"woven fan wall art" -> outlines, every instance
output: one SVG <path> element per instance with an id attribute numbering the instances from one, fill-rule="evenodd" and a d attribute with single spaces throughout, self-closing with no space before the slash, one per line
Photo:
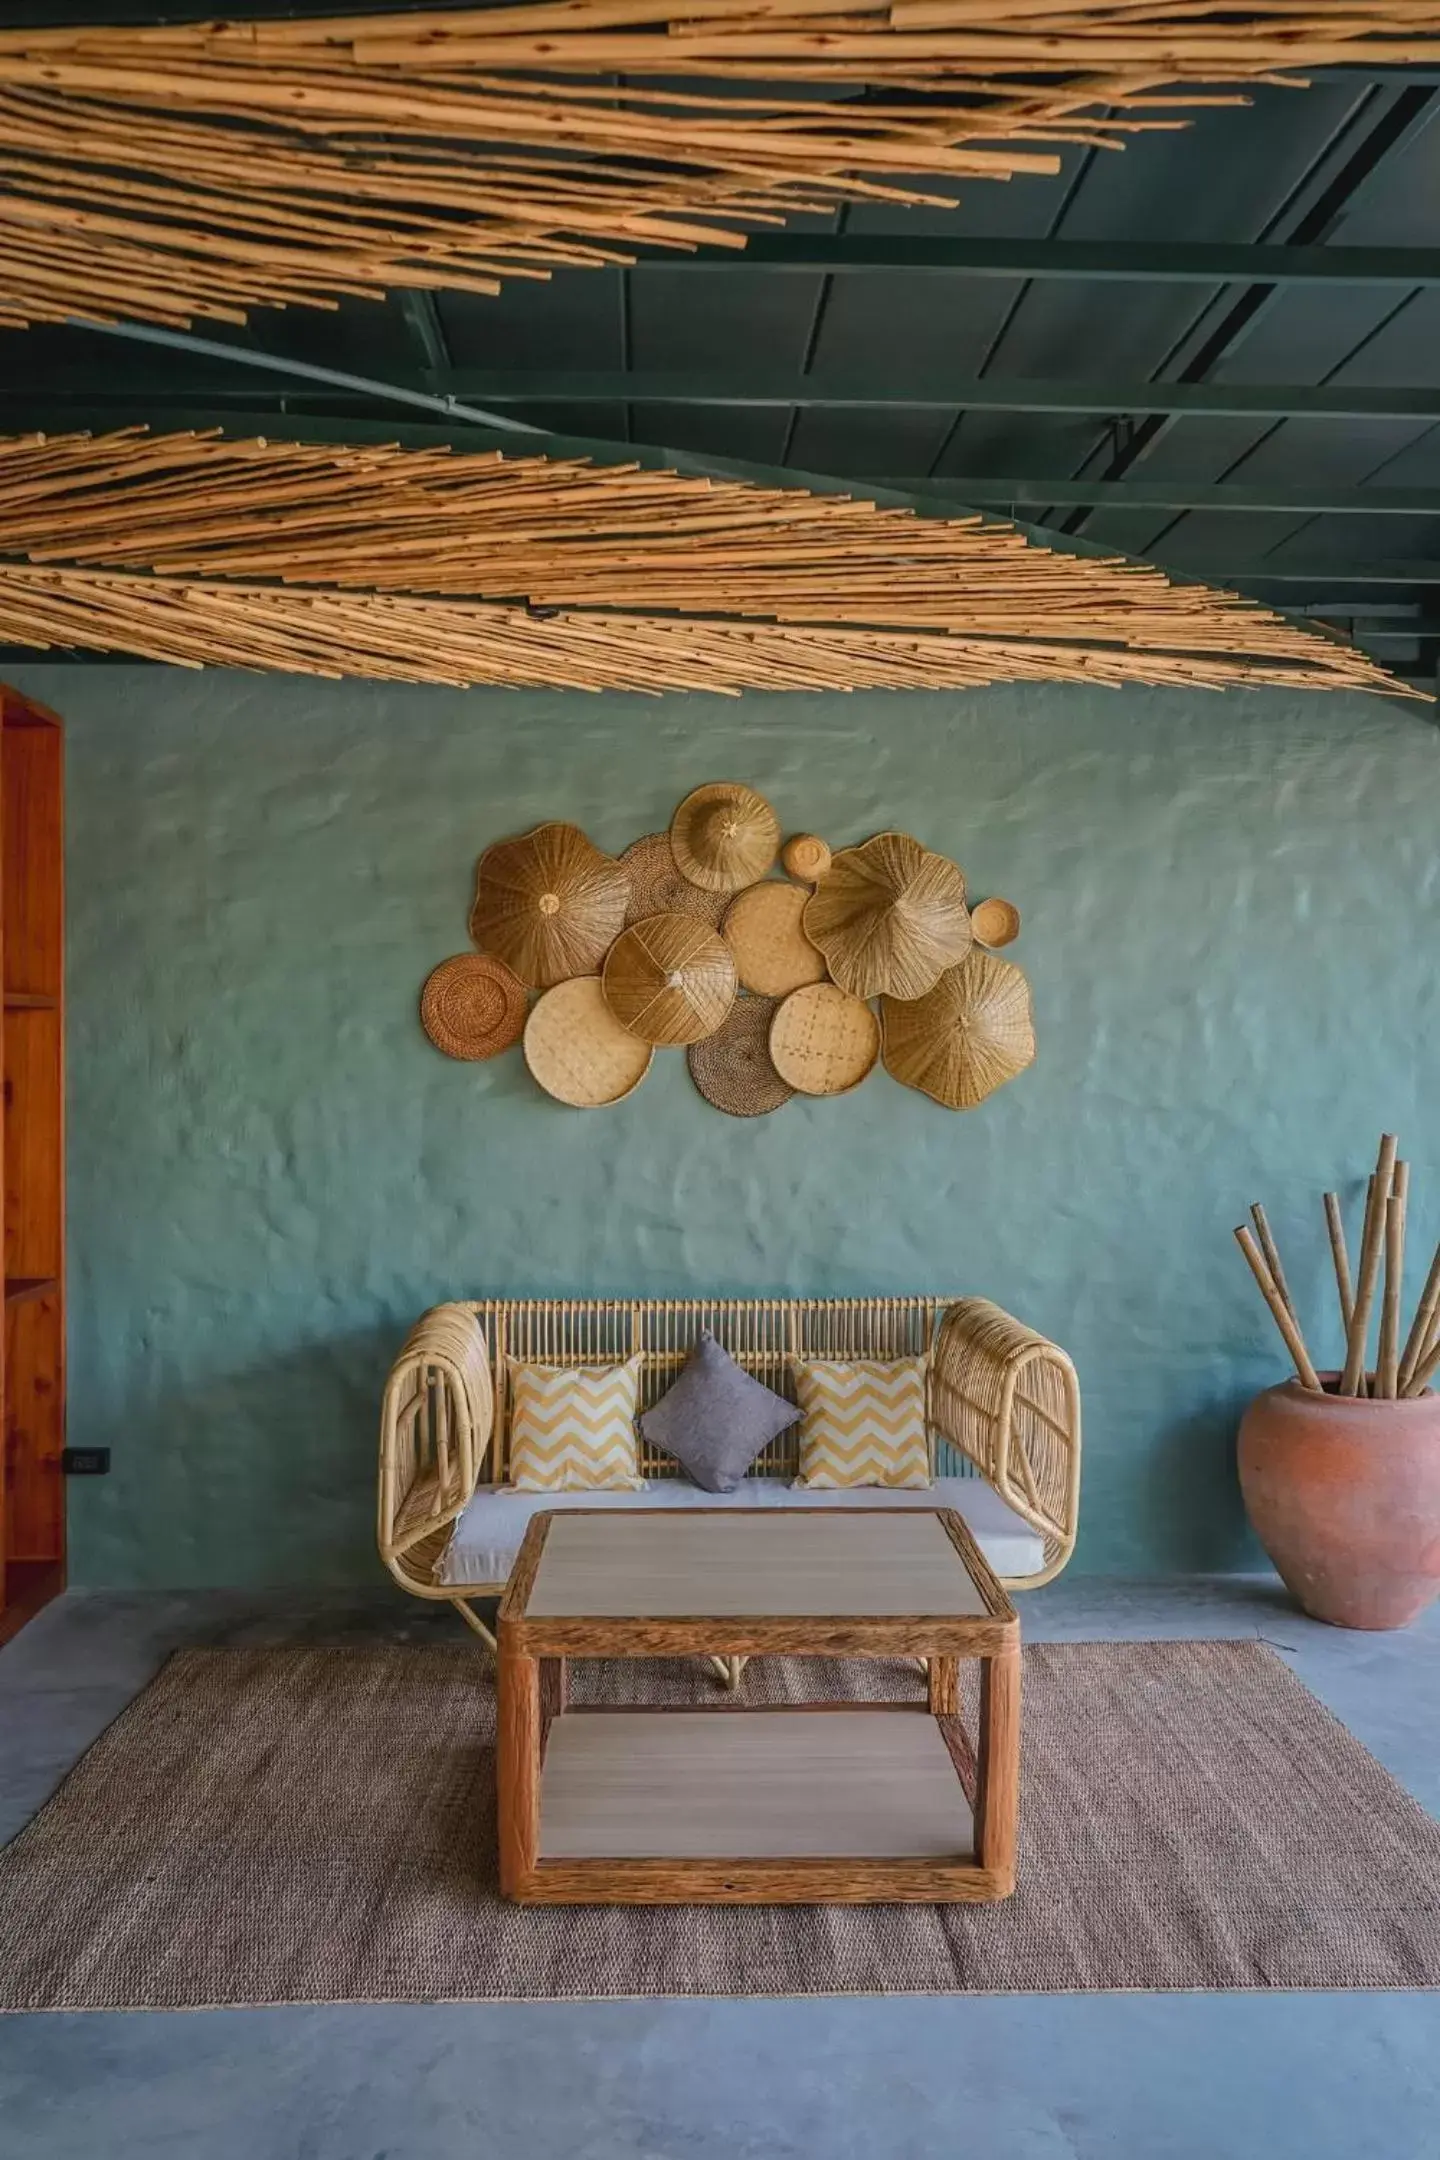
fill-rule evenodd
<path id="1" fill-rule="evenodd" d="M 882 1003 L 885 1068 L 896 1078 L 953 1110 L 973 1107 L 1034 1061 L 1035 1044 L 1028 982 L 1017 967 L 986 952 L 972 951 L 962 963 L 946 972 L 932 991 L 914 1002 L 885 998 Z"/>
<path id="2" fill-rule="evenodd" d="M 956 865 L 903 834 L 886 833 L 836 855 L 804 910 L 804 931 L 823 954 L 835 981 L 860 998 L 886 994 L 902 999 L 919 997 L 932 988 L 945 968 L 963 959 L 973 939 L 962 874 Z"/>
<path id="3" fill-rule="evenodd" d="M 568 978 L 593 972 L 624 925 L 630 887 L 623 868 L 596 848 L 576 826 L 558 822 L 542 825 L 527 835 L 492 846 L 480 859 L 470 926 L 476 945 L 504 960 L 523 983 L 544 989 Z"/>
<path id="4" fill-rule="evenodd" d="M 716 781 L 693 790 L 677 808 L 668 833 L 647 833 L 614 860 L 573 825 L 555 820 L 487 849 L 479 861 L 470 931 L 481 951 L 443 961 L 426 980 L 420 1010 L 427 1035 L 451 1058 L 490 1058 L 522 1037 L 529 1072 L 552 1099 L 580 1109 L 619 1103 L 643 1081 L 657 1049 L 684 1048 L 697 1092 L 717 1109 L 741 1119 L 765 1116 L 796 1096 L 835 1097 L 859 1088 L 881 1059 L 894 1078 L 952 1109 L 973 1107 L 1035 1057 L 1029 988 L 1019 969 L 988 950 L 1018 936 L 1019 910 L 995 896 L 969 911 L 961 868 L 906 834 L 887 832 L 835 854 L 813 834 L 797 833 L 782 845 L 781 823 L 765 798 L 741 782 Z"/>

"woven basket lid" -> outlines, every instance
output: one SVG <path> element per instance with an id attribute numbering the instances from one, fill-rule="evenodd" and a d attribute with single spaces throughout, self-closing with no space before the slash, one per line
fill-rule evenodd
<path id="1" fill-rule="evenodd" d="M 808 897 L 799 886 L 773 879 L 747 888 L 732 901 L 724 917 L 723 934 L 734 956 L 739 981 L 746 989 L 771 997 L 784 997 L 797 988 L 824 978 L 827 964 L 805 934 L 801 920 Z"/>
<path id="2" fill-rule="evenodd" d="M 720 782 L 700 786 L 682 801 L 671 820 L 670 839 L 676 865 L 688 880 L 709 891 L 733 892 L 764 876 L 774 864 L 780 845 L 780 826 L 772 807 L 754 790 L 740 783 Z"/>
<path id="3" fill-rule="evenodd" d="M 687 1058 L 692 1079 L 701 1095 L 715 1107 L 733 1116 L 750 1117 L 769 1113 L 791 1100 L 795 1091 L 776 1073 L 769 1050 L 769 1032 L 779 1001 L 769 997 L 746 996 L 738 999 L 716 1033 L 688 1047 Z"/>
<path id="4" fill-rule="evenodd" d="M 502 962 L 488 955 L 466 953 L 444 960 L 429 975 L 421 991 L 420 1021 L 433 1044 L 450 1058 L 479 1061 L 496 1055 L 518 1042 L 525 1026 L 528 1003 L 523 985 Z"/>
<path id="5" fill-rule="evenodd" d="M 722 937 L 691 915 L 663 912 L 626 929 L 608 954 L 603 973 L 604 994 L 614 1017 L 640 1039 L 658 1046 L 685 1046 L 714 1032 L 731 1008 L 737 990 L 734 960 Z"/>
<path id="6" fill-rule="evenodd" d="M 927 850 L 910 836 L 891 832 L 839 853 L 807 902 L 804 915 L 805 932 L 825 956 L 833 980 L 859 998 L 882 994 L 904 999 L 919 998 L 970 949 L 972 934 L 963 875 L 954 863 Z"/>
<path id="7" fill-rule="evenodd" d="M 549 989 L 533 1006 L 524 1031 L 524 1057 L 534 1079 L 553 1098 L 573 1107 L 601 1107 L 621 1100 L 639 1086 L 652 1062 L 654 1050 L 618 1024 L 606 1003 L 598 976 L 574 978 Z"/>
<path id="8" fill-rule="evenodd" d="M 646 836 L 629 846 L 618 860 L 630 878 L 630 893 L 625 926 L 659 913 L 687 913 L 707 922 L 713 928 L 718 928 L 730 899 L 725 891 L 708 891 L 686 879 L 676 864 L 668 832 Z"/>
<path id="9" fill-rule="evenodd" d="M 795 991 L 780 1004 L 772 1020 L 769 1043 L 771 1058 L 780 1077 L 801 1093 L 818 1096 L 838 1095 L 859 1085 L 874 1067 L 880 1048 L 880 1026 L 868 1005 L 830 982 L 818 982 Z"/>
<path id="10" fill-rule="evenodd" d="M 971 1108 L 1034 1061 L 1035 1045 L 1029 984 L 1018 966 L 974 948 L 963 962 L 947 971 L 932 991 L 916 1001 L 882 1000 L 884 1063 L 892 1076 L 952 1109 Z"/>
<path id="11" fill-rule="evenodd" d="M 811 834 L 794 835 L 785 842 L 781 855 L 783 867 L 789 875 L 803 882 L 813 884 L 825 875 L 832 861 L 832 851 L 823 839 Z"/>
<path id="12" fill-rule="evenodd" d="M 594 971 L 623 926 L 629 891 L 628 877 L 617 861 L 601 852 L 574 825 L 553 822 L 491 847 L 480 859 L 469 929 L 476 945 L 504 960 L 525 985 L 541 988 Z"/>
<path id="13" fill-rule="evenodd" d="M 979 903 L 971 912 L 972 929 L 976 941 L 988 948 L 1000 948 L 1012 943 L 1019 933 L 1021 921 L 1019 910 L 1011 903 L 999 897 L 991 897 Z"/>

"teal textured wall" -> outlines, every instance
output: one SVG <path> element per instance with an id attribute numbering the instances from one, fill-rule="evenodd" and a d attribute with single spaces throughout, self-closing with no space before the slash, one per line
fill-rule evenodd
<path id="1" fill-rule="evenodd" d="M 1325 1182 L 1359 1179 L 1382 1124 L 1397 1127 L 1417 1167 L 1417 1246 L 1440 1230 L 1437 745 L 1430 709 L 1353 698 L 1004 689 L 969 696 L 656 700 L 469 693 L 138 669 L 33 667 L 19 681 L 65 715 L 69 728 L 71 1437 L 114 1447 L 113 1476 L 72 1488 L 73 1575 L 82 1583 L 205 1584 L 376 1579 L 370 1532 L 375 1407 L 386 1362 L 412 1316 L 446 1294 L 982 1290 L 1072 1348 L 1087 1411 L 1081 1567 L 1134 1574 L 1252 1560 L 1232 1481 L 1233 1424 L 1244 1397 L 1279 1373 L 1278 1348 L 1229 1234 L 1254 1196 L 1268 1200 L 1320 1350 L 1333 1351 L 1317 1200 Z M 660 826 L 689 786 L 739 776 L 768 793 L 785 823 L 843 842 L 895 825 L 960 859 L 977 894 L 999 890 L 1020 904 L 1040 1042 L 1037 1066 L 973 1114 L 951 1115 L 879 1075 L 853 1096 L 743 1124 L 701 1103 L 677 1052 L 618 1110 L 576 1114 L 539 1096 L 516 1054 L 482 1068 L 444 1061 L 421 1036 L 414 1003 L 427 968 L 463 945 L 473 859 L 487 842 L 549 816 L 575 819 L 609 850 Z"/>

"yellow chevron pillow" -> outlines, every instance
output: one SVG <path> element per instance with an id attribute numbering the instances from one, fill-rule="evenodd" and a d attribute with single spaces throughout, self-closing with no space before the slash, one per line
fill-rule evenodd
<path id="1" fill-rule="evenodd" d="M 529 1491 L 643 1489 L 645 1481 L 639 1474 L 635 1425 L 641 1360 L 637 1357 L 612 1367 L 569 1369 L 523 1364 L 511 1367 L 510 1479 L 513 1487 Z"/>
<path id="2" fill-rule="evenodd" d="M 888 1362 L 791 1361 L 802 1418 L 797 1485 L 811 1488 L 874 1487 L 908 1488 L 929 1487 L 932 1481 L 927 1440 L 927 1359 L 923 1356 Z"/>

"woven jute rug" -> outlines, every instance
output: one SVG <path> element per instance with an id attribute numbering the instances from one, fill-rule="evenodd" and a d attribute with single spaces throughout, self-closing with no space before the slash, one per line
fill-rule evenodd
<path id="1" fill-rule="evenodd" d="M 495 1705 L 487 1658 L 469 1647 L 203 1651 L 180 1653 L 94 1746 L 50 1803 L 0 1857 L 0 2005 L 8 2009 L 174 2007 L 336 2001 L 933 1991 L 1382 1987 L 1440 1984 L 1440 1829 L 1265 1647 L 1233 1642 L 1042 1646 L 1026 1651 L 1020 1888 L 1004 1905 L 841 1908 L 512 1908 L 496 1896 L 492 1742 Z M 764 1661 L 749 1666 L 744 1689 L 755 1701 L 900 1696 L 919 1684 L 902 1664 Z M 575 1699 L 714 1701 L 715 1684 L 695 1661 L 575 1668 Z"/>

